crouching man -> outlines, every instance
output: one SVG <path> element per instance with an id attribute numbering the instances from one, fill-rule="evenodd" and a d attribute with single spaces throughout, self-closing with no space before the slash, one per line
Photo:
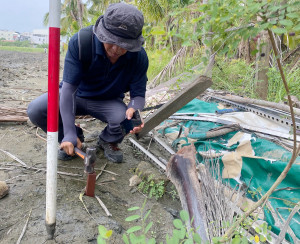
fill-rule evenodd
<path id="1" fill-rule="evenodd" d="M 104 155 L 111 161 L 118 163 L 123 161 L 123 154 L 117 144 L 122 142 L 124 136 L 119 124 L 126 118 L 130 120 L 137 109 L 142 110 L 145 104 L 145 97 L 147 78 L 146 74 L 148 67 L 148 57 L 142 46 L 144 42 L 142 31 L 144 21 L 143 14 L 132 5 L 121 3 L 109 5 L 104 15 L 100 16 L 91 30 L 91 41 L 89 50 L 92 54 L 89 63 L 84 63 L 81 57 L 86 50 L 82 50 L 80 41 L 80 34 L 76 33 L 70 40 L 64 64 L 63 79 L 60 85 L 59 124 L 58 138 L 60 145 L 58 160 L 69 160 L 75 157 L 74 146 L 81 148 L 84 137 L 81 128 L 75 126 L 75 115 L 89 115 L 108 124 L 99 136 L 98 144 L 104 151 Z M 29 104 L 27 112 L 31 122 L 46 132 L 47 128 L 47 94 L 43 94 Z M 127 106 L 123 101 L 124 95 L 126 91 L 130 91 L 130 101 Z M 131 133 L 139 133 L 143 127 L 142 123 L 139 127 L 134 127 Z"/>

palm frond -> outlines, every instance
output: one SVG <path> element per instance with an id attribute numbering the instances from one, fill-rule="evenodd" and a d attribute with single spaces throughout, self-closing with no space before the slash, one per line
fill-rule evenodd
<path id="1" fill-rule="evenodd" d="M 43 20 L 43 22 L 44 26 L 48 26 L 49 20 L 49 12 L 45 14 Z"/>
<path id="2" fill-rule="evenodd" d="M 186 57 L 187 53 L 187 47 L 181 47 L 177 52 L 172 58 L 170 61 L 156 77 L 151 82 L 153 86 L 155 86 L 159 85 L 162 80 L 167 76 L 169 79 L 174 74 L 176 70 L 175 68 L 183 69 L 184 65 L 184 61 Z"/>
<path id="3" fill-rule="evenodd" d="M 164 16 L 164 9 L 162 5 L 156 0 L 150 0 L 144 1 L 146 0 L 140 1 L 142 0 L 136 0 L 136 4 L 138 7 L 143 13 L 146 18 L 149 22 L 153 21 L 157 21 L 161 20 Z"/>

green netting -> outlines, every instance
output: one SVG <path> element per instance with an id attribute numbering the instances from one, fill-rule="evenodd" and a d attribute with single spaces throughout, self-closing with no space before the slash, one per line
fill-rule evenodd
<path id="1" fill-rule="evenodd" d="M 266 193 L 287 165 L 287 162 L 277 161 L 273 162 L 262 159 L 256 159 L 244 157 L 243 156 L 242 179 L 248 186 L 250 182 L 251 195 L 249 193 L 253 200 L 257 200 L 257 197 Z M 299 181 L 300 165 L 293 165 L 293 166 L 284 179 L 277 188 L 277 191 L 273 192 L 269 199 L 277 217 L 280 218 L 280 214 L 286 220 L 291 210 L 300 199 L 300 183 Z M 300 218 L 299 214 L 296 214 L 290 223 L 290 227 L 298 238 L 300 237 Z M 273 233 L 279 234 L 280 230 L 274 226 L 275 222 L 270 210 L 271 209 L 265 208 L 264 211 L 268 224 L 272 226 Z M 292 241 L 291 236 L 286 235 L 287 240 Z"/>
<path id="2" fill-rule="evenodd" d="M 251 144 L 256 156 L 272 159 L 276 159 L 276 161 L 262 159 L 243 157 L 243 163 L 240 180 L 245 182 L 249 186 L 248 197 L 256 201 L 271 187 L 289 161 L 292 155 L 289 151 L 274 143 L 257 137 L 253 133 L 251 141 Z M 175 127 L 165 129 L 163 133 L 170 133 L 177 132 L 185 127 L 189 128 L 189 132 L 187 137 L 182 135 L 173 142 L 174 147 L 178 141 L 182 140 L 188 143 L 188 139 L 198 139 L 194 144 L 198 152 L 205 151 L 212 149 L 217 152 L 222 150 L 233 151 L 237 148 L 236 144 L 228 148 L 226 144 L 231 137 L 238 132 L 232 132 L 222 136 L 208 139 L 205 136 L 207 131 L 220 125 L 211 122 L 195 121 L 190 121 L 180 124 Z M 281 184 L 277 187 L 277 191 L 272 194 L 270 200 L 271 204 L 277 215 L 277 218 L 287 218 L 291 210 L 300 199 L 300 183 L 299 179 L 300 167 L 300 157 L 298 157 L 295 163 Z M 186 113 L 215 113 L 218 104 L 205 102 L 197 99 L 194 99 L 177 112 Z M 290 226 L 297 238 L 300 238 L 300 218 L 299 213 L 296 213 L 290 224 Z M 274 219 L 269 209 L 265 208 L 265 221 L 271 226 L 274 233 L 278 235 L 280 231 L 274 224 Z M 231 186 L 233 187 L 238 183 L 234 180 L 230 180 Z M 196 157 L 200 163 L 203 160 L 199 153 Z M 286 234 L 286 240 L 293 242 L 290 236 Z M 222 168 L 222 161 L 220 158 L 221 166 Z"/>

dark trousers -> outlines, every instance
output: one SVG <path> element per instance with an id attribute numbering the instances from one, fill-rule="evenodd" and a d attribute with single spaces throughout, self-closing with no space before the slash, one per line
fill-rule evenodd
<path id="1" fill-rule="evenodd" d="M 107 142 L 120 143 L 124 137 L 120 128 L 120 123 L 125 119 L 125 115 L 127 107 L 124 103 L 121 98 L 110 100 L 106 100 L 102 101 L 76 97 L 76 111 L 75 115 L 89 115 L 95 118 L 107 123 L 107 125 L 100 135 L 99 135 L 101 139 Z M 47 132 L 47 106 L 48 94 L 46 93 L 33 100 L 29 105 L 27 111 L 28 115 L 30 119 L 33 124 L 39 127 L 45 132 Z M 61 117 L 59 112 L 59 123 L 58 138 L 58 142 L 61 142 L 64 136 L 63 133 L 63 126 Z M 82 130 L 77 128 L 77 129 L 77 136 Z"/>

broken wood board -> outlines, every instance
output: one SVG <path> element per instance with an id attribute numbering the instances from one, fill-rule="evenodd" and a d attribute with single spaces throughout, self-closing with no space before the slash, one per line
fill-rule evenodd
<path id="1" fill-rule="evenodd" d="M 192 84 L 191 84 L 183 90 L 177 95 L 152 114 L 149 118 L 145 119 L 144 127 L 140 133 L 137 136 L 138 139 L 141 138 L 166 119 L 180 109 L 189 102 L 196 97 L 205 91 L 209 87 L 212 85 L 212 79 L 206 76 L 200 76 L 196 77 Z"/>
<path id="2" fill-rule="evenodd" d="M 191 222 L 192 228 L 188 222 L 188 229 L 193 228 L 199 235 L 203 241 L 207 241 L 208 239 L 206 231 L 205 216 L 205 207 L 200 205 L 201 199 L 201 190 L 199 182 L 196 171 L 196 157 L 195 159 L 196 151 L 194 145 L 190 145 L 182 148 L 182 149 L 172 156 L 167 166 L 166 172 L 168 177 L 176 188 L 184 211 L 188 211 Z"/>

